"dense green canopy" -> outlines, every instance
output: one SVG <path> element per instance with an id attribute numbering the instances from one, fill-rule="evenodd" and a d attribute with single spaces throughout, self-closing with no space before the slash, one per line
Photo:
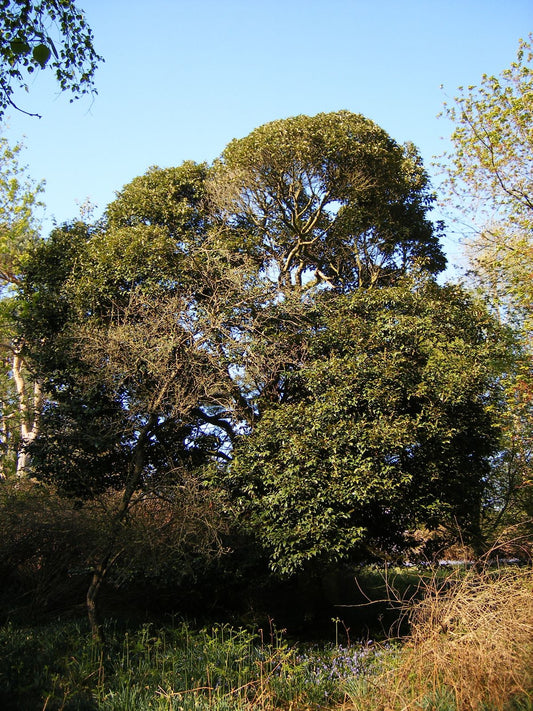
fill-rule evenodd
<path id="1" fill-rule="evenodd" d="M 496 378 L 491 366 L 503 347 L 497 346 L 498 330 L 483 308 L 458 287 L 440 287 L 431 281 L 420 285 L 407 283 L 333 298 L 329 294 L 315 304 L 315 321 L 306 335 L 308 354 L 301 369 L 286 376 L 283 399 L 267 408 L 251 434 L 241 437 L 227 479 L 244 518 L 270 552 L 275 569 L 290 573 L 312 559 L 331 561 L 356 555 L 369 557 L 371 549 L 391 556 L 408 542 L 407 532 L 418 528 L 459 527 L 471 541 L 479 538 L 480 495 L 488 472 L 488 458 L 497 444 L 498 433 L 490 412 Z"/>
<path id="2" fill-rule="evenodd" d="M 482 497 L 490 459 L 499 445 L 493 412 L 498 406 L 499 331 L 484 308 L 458 287 L 438 287 L 434 277 L 445 267 L 438 227 L 429 220 L 433 197 L 419 157 L 412 146 L 400 146 L 381 129 L 361 115 L 339 112 L 273 122 L 230 144 L 213 167 L 187 162 L 177 168 L 153 168 L 124 187 L 97 225 L 64 225 L 28 251 L 15 316 L 25 357 L 46 395 L 40 412 L 38 432 L 29 449 L 32 475 L 83 501 L 120 491 L 109 511 L 108 541 L 95 566 L 88 601 L 93 631 L 98 629 L 94 614 L 95 599 L 133 507 L 156 497 L 176 507 L 190 489 L 215 502 L 234 531 L 260 542 L 276 572 L 292 573 L 314 559 L 323 562 L 396 553 L 407 547 L 412 530 L 458 527 L 464 537 L 479 545 Z"/>
<path id="3" fill-rule="evenodd" d="M 443 270 L 446 262 L 439 243 L 439 231 L 427 217 L 434 199 L 418 153 L 413 145 L 400 146 L 373 122 L 360 115 L 341 110 L 335 113 L 301 116 L 272 122 L 258 128 L 245 138 L 231 141 L 216 167 L 211 189 L 215 200 L 223 209 L 230 225 L 235 229 L 234 247 L 252 254 L 259 268 L 285 290 L 290 287 L 301 289 L 315 283 L 327 284 L 341 291 L 387 282 L 393 274 L 403 273 L 417 263 L 435 274 Z"/>

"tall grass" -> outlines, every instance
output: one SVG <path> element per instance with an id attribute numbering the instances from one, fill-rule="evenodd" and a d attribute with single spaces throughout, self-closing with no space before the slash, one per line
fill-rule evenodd
<path id="1" fill-rule="evenodd" d="M 5 653 L 0 670 L 0 709 L 47 709 L 122 711 L 212 709 L 219 711 L 280 708 L 303 709 L 321 708 L 340 703 L 344 698 L 344 683 L 355 673 L 361 673 L 372 651 L 363 646 L 298 650 L 290 646 L 281 634 L 271 629 L 265 636 L 224 625 L 193 631 L 184 623 L 160 631 L 148 626 L 124 634 L 113 628 L 106 629 L 108 644 L 104 651 L 92 642 L 88 631 L 75 624 L 58 624 L 37 629 L 17 629 L 9 626 L 0 631 L 0 644 Z"/>
<path id="2" fill-rule="evenodd" d="M 366 711 L 406 711 L 410 710 L 445 711 L 498 711 L 520 709 L 533 710 L 531 698 L 533 691 L 533 571 L 528 568 L 512 570 L 456 571 L 443 580 L 436 578 L 427 587 L 424 597 L 413 605 L 410 612 L 411 635 L 399 652 L 384 658 L 375 673 L 349 681 L 346 688 L 354 708 Z"/>

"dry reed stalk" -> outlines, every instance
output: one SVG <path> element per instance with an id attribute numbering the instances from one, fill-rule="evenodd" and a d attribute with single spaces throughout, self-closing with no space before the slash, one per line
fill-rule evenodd
<path id="1" fill-rule="evenodd" d="M 380 673 L 358 680 L 349 691 L 350 703 L 342 707 L 347 711 L 480 711 L 502 711 L 523 706 L 511 706 L 513 701 L 531 699 L 533 695 L 533 568 L 529 567 L 520 569 L 454 571 L 444 581 L 436 576 L 426 586 L 424 598 L 410 604 L 411 635 L 400 652 L 389 654 L 384 649 Z"/>
<path id="2" fill-rule="evenodd" d="M 398 667 L 383 674 L 376 680 L 375 693 L 377 705 L 367 707 L 387 710 L 436 708 L 436 699 L 446 697 L 453 699 L 457 711 L 474 711 L 483 707 L 502 711 L 513 697 L 530 693 L 533 689 L 533 570 L 528 569 L 456 572 L 440 583 L 434 580 L 423 599 L 414 605 L 411 614 L 411 636 L 402 653 Z"/>

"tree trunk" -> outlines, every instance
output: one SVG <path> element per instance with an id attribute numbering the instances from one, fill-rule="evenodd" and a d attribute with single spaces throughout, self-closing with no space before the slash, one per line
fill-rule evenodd
<path id="1" fill-rule="evenodd" d="M 7 423 L 6 410 L 4 403 L 0 400 L 0 409 L 1 413 L 0 420 L 0 440 L 2 443 L 3 452 L 0 452 L 0 480 L 5 480 L 7 477 L 7 473 L 8 467 L 5 465 L 9 455 L 10 433 Z"/>
<path id="2" fill-rule="evenodd" d="M 28 464 L 28 458 L 27 447 L 34 441 L 38 434 L 39 430 L 39 417 L 42 400 L 42 391 L 39 383 L 35 382 L 33 386 L 33 393 L 30 406 L 25 377 L 23 373 L 23 359 L 19 351 L 15 350 L 13 356 L 12 371 L 18 398 L 18 405 L 20 420 L 20 442 L 17 457 L 16 472 L 17 476 L 22 477 L 26 475 Z"/>
<path id="3" fill-rule="evenodd" d="M 97 565 L 93 573 L 90 585 L 87 592 L 86 599 L 87 610 L 89 622 L 93 639 L 103 645 L 105 642 L 105 637 L 102 626 L 100 622 L 97 607 L 97 597 L 106 574 L 108 565 L 109 555 Z"/>
<path id="4" fill-rule="evenodd" d="M 100 590 L 109 569 L 121 553 L 117 552 L 113 557 L 113 550 L 116 544 L 121 525 L 128 511 L 133 496 L 141 481 L 145 460 L 145 450 L 149 435 L 157 420 L 156 416 L 152 414 L 142 429 L 132 454 L 132 466 L 131 475 L 127 481 L 121 501 L 112 519 L 108 543 L 100 561 L 95 565 L 90 585 L 87 591 L 86 598 L 87 613 L 93 639 L 102 644 L 106 641 L 99 617 L 97 603 Z"/>

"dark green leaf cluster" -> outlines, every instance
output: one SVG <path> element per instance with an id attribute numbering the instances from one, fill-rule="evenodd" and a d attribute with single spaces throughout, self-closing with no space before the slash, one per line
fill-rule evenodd
<path id="1" fill-rule="evenodd" d="M 267 408 L 251 434 L 241 438 L 227 478 L 243 516 L 270 552 L 275 569 L 290 574 L 309 560 L 337 560 L 355 555 L 368 556 L 371 549 L 392 555 L 407 543 L 405 532 L 421 527 L 435 528 L 455 521 L 470 538 L 479 536 L 480 497 L 488 470 L 488 458 L 498 443 L 498 433 L 489 405 L 496 381 L 491 364 L 499 353 L 497 329 L 489 316 L 458 287 L 439 287 L 430 280 L 421 286 L 403 285 L 320 299 L 315 308 L 316 322 L 308 334 L 308 356 L 298 372 L 287 374 L 286 399 Z"/>
<path id="2" fill-rule="evenodd" d="M 181 469 L 194 469 L 222 456 L 229 426 L 224 418 L 234 385 L 228 375 L 224 352 L 215 350 L 225 337 L 224 311 L 232 312 L 235 299 L 241 300 L 241 281 L 230 274 L 224 254 L 203 244 L 207 238 L 201 204 L 206 167 L 189 164 L 167 171 L 152 170 L 126 187 L 110 207 L 105 222 L 90 228 L 82 223 L 62 226 L 28 253 L 17 319 L 33 369 L 48 393 L 47 403 L 41 414 L 40 435 L 30 449 L 36 477 L 55 482 L 64 490 L 86 498 L 104 490 L 124 487 L 131 478 L 136 449 L 140 459 L 136 487 L 151 488 L 166 480 L 179 480 Z"/>
<path id="3" fill-rule="evenodd" d="M 61 90 L 71 92 L 71 101 L 85 94 L 95 92 L 93 78 L 99 62 L 103 61 L 94 49 L 92 32 L 86 21 L 82 11 L 70 0 L 0 0 L 0 119 L 9 105 L 19 109 L 12 99 L 15 87 L 28 91 L 28 76 L 37 70 L 49 67 L 53 72 Z"/>

